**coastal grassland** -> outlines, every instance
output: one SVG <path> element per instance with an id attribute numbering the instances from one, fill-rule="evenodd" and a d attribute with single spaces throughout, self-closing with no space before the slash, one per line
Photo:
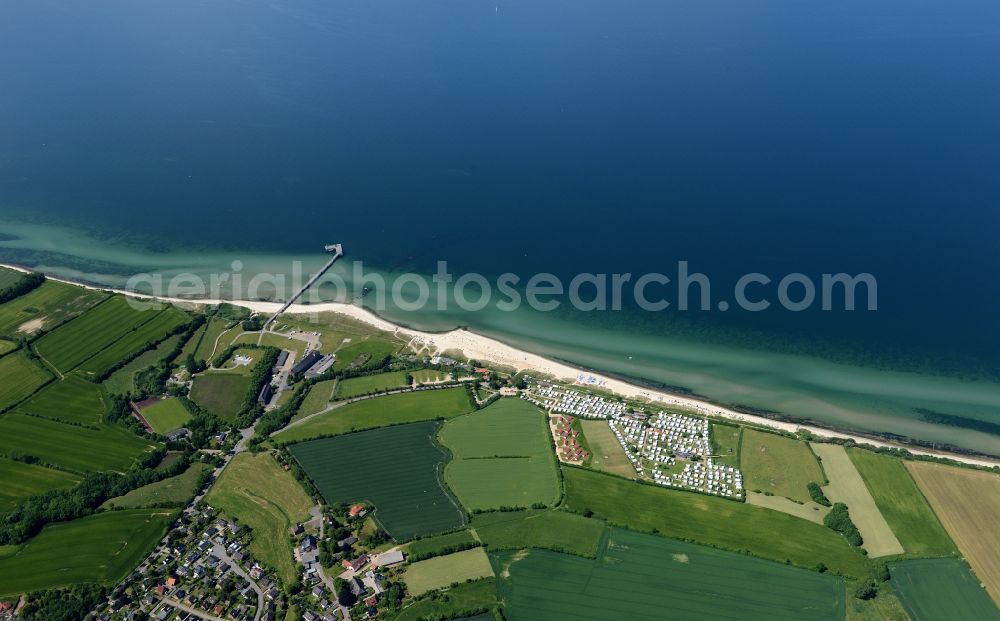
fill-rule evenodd
<path id="1" fill-rule="evenodd" d="M 821 562 L 834 571 L 850 576 L 862 576 L 866 571 L 866 560 L 837 533 L 823 526 L 775 511 L 717 497 L 641 484 L 613 476 L 571 467 L 564 467 L 565 507 L 576 512 L 592 511 L 595 517 L 606 519 L 609 523 L 647 533 L 655 529 L 664 536 L 691 541 L 737 552 L 744 551 L 762 558 L 791 563 L 799 567 L 812 568 Z"/>
<path id="2" fill-rule="evenodd" d="M 110 470 L 123 472 L 140 456 L 153 450 L 156 446 L 120 427 L 103 423 L 94 427 L 74 425 L 13 412 L 0 416 L 0 438 L 4 438 L 11 448 L 21 454 L 37 457 L 44 463 L 81 472 Z"/>
<path id="3" fill-rule="evenodd" d="M 29 396 L 52 378 L 51 374 L 29 358 L 22 352 L 15 352 L 3 356 L 0 360 L 0 409 L 8 408 Z"/>
<path id="4" fill-rule="evenodd" d="M 197 484 L 202 474 L 212 469 L 210 465 L 202 463 L 194 463 L 181 474 L 137 488 L 124 495 L 110 499 L 101 505 L 101 508 L 130 508 L 168 506 L 182 506 L 187 504 L 198 491 Z"/>
<path id="5" fill-rule="evenodd" d="M 711 423 L 711 432 L 712 448 L 715 455 L 713 461 L 717 464 L 736 467 L 740 467 L 740 447 L 742 431 L 741 427 L 716 423 Z"/>
<path id="6" fill-rule="evenodd" d="M 265 333 L 261 336 L 260 332 L 246 332 L 241 334 L 232 341 L 234 343 L 252 343 L 257 344 L 259 339 L 261 346 L 272 346 L 284 350 L 295 352 L 299 359 L 304 355 L 307 344 L 305 341 L 299 340 L 291 337 L 269 332 Z"/>
<path id="7" fill-rule="evenodd" d="M 216 345 L 219 338 L 234 322 L 213 315 L 207 322 L 202 338 L 194 352 L 194 356 L 196 360 L 211 361 L 212 357 L 217 353 L 217 349 Z M 220 343 L 218 349 L 220 351 L 226 347 L 226 344 Z"/>
<path id="8" fill-rule="evenodd" d="M 12 553 L 0 558 L 0 596 L 83 583 L 114 584 L 131 571 L 161 538 L 174 518 L 176 511 L 161 509 L 133 509 L 98 513 L 87 517 L 48 525 L 35 537 Z"/>
<path id="9" fill-rule="evenodd" d="M 206 322 L 195 330 L 184 344 L 176 360 L 179 364 L 183 364 L 189 355 L 193 357 L 208 327 L 208 322 Z"/>
<path id="10" fill-rule="evenodd" d="M 470 612 L 490 609 L 496 605 L 497 588 L 495 580 L 489 578 L 456 585 L 441 592 L 448 597 L 424 597 L 415 601 L 403 608 L 395 618 L 395 621 L 423 621 L 427 619 L 447 619 L 460 618 L 467 619 Z"/>
<path id="11" fill-rule="evenodd" d="M 907 554 L 919 556 L 946 556 L 957 554 L 957 549 L 900 458 L 856 448 L 848 448 L 847 453 L 865 482 L 876 504 Z"/>
<path id="12" fill-rule="evenodd" d="M 479 541 L 470 530 L 463 530 L 445 534 L 418 539 L 402 547 L 411 559 L 417 559 L 440 555 L 450 549 L 478 545 Z"/>
<path id="13" fill-rule="evenodd" d="M 8 268 L 0 267 L 0 289 L 2 289 L 20 282 L 22 278 L 27 274 L 14 270 Z"/>
<path id="14" fill-rule="evenodd" d="M 17 407 L 14 411 L 25 414 L 33 414 L 70 423 L 93 424 L 99 423 L 107 412 L 108 406 L 107 400 L 102 388 L 75 375 L 69 375 L 63 379 L 50 384 Z"/>
<path id="15" fill-rule="evenodd" d="M 767 495 L 751 491 L 746 491 L 746 502 L 749 504 L 774 510 L 814 522 L 822 525 L 824 517 L 829 512 L 829 508 L 810 501 L 810 502 L 800 504 L 782 496 Z"/>
<path id="16" fill-rule="evenodd" d="M 413 563 L 407 566 L 402 578 L 410 594 L 416 597 L 430 591 L 443 588 L 457 582 L 493 577 L 494 573 L 489 559 L 481 547 L 472 549 Z"/>
<path id="17" fill-rule="evenodd" d="M 380 360 L 391 355 L 400 349 L 400 343 L 374 337 L 370 337 L 363 340 L 356 340 L 336 350 L 336 361 L 333 366 L 334 370 L 338 371 L 357 367 Z"/>
<path id="18" fill-rule="evenodd" d="M 0 457 L 0 509 L 0 514 L 4 513 L 15 507 L 16 503 L 22 499 L 54 489 L 68 489 L 80 481 L 81 477 L 78 475 L 37 465 L 33 465 Z"/>
<path id="19" fill-rule="evenodd" d="M 553 504 L 558 500 L 560 489 L 556 459 L 551 446 L 546 414 L 529 402 L 521 399 L 501 399 L 483 409 L 446 421 L 439 433 L 439 441 L 452 452 L 453 459 L 444 468 L 445 481 L 464 506 L 471 510 L 485 510 L 506 507 L 529 507 L 536 503 Z"/>
<path id="20" fill-rule="evenodd" d="M 502 553 L 494 556 L 495 569 L 500 578 L 500 598 L 505 604 L 504 612 L 508 619 L 522 621 L 568 618 L 588 620 L 641 618 L 648 619 L 710 619 L 843 621 L 845 613 L 844 583 L 841 578 L 683 542 L 612 528 L 608 539 L 596 559 L 588 559 L 542 550 Z"/>
<path id="21" fill-rule="evenodd" d="M 143 409 L 142 415 L 157 434 L 166 434 L 183 426 L 191 419 L 191 415 L 179 399 L 172 397 L 168 397 Z"/>
<path id="22" fill-rule="evenodd" d="M 809 482 L 824 483 L 825 478 L 818 462 L 806 443 L 800 440 L 752 429 L 744 429 L 740 450 L 740 466 L 744 474 L 745 486 L 748 490 L 769 492 L 801 502 L 811 501 L 807 486 Z"/>
<path id="23" fill-rule="evenodd" d="M 183 335 L 174 335 L 162 341 L 162 342 L 154 348 L 142 353 L 121 368 L 112 373 L 102 384 L 110 394 L 125 395 L 136 391 L 135 378 L 139 372 L 156 365 L 174 350 Z M 178 359 L 184 361 L 183 356 Z"/>
<path id="24" fill-rule="evenodd" d="M 591 452 L 590 468 L 627 477 L 635 477 L 636 473 L 624 450 L 605 420 L 596 420 L 578 419 L 585 441 Z"/>
<path id="25" fill-rule="evenodd" d="M 297 577 L 287 532 L 294 522 L 304 521 L 314 503 L 291 474 L 283 470 L 269 453 L 242 453 L 235 456 L 204 498 L 208 504 L 221 510 L 229 517 L 249 526 L 254 534 L 249 548 L 258 560 L 276 570 L 285 584 L 289 584 Z"/>
<path id="26" fill-rule="evenodd" d="M 906 466 L 943 525 L 995 602 L 1000 606 L 1000 530 L 997 526 L 997 518 L 1000 514 L 1000 474 L 917 461 L 907 461 Z"/>
<path id="27" fill-rule="evenodd" d="M 0 336 L 17 337 L 21 335 L 33 334 L 43 330 L 49 330 L 67 320 L 81 314 L 108 296 L 104 293 L 49 280 L 31 292 L 0 305 Z"/>
<path id="28" fill-rule="evenodd" d="M 591 558 L 596 558 L 600 541 L 606 527 L 602 521 L 558 510 L 527 510 L 529 511 L 484 513 L 474 515 L 472 521 L 473 530 L 490 552 L 513 549 L 540 548 Z"/>
<path id="29" fill-rule="evenodd" d="M 414 537 L 450 531 L 465 525 L 465 515 L 445 489 L 440 477 L 440 469 L 448 456 L 434 441 L 440 422 L 426 421 L 394 426 L 294 444 L 288 448 L 328 503 L 364 501 L 376 506 L 375 517 L 395 540 L 404 541 Z"/>
<path id="30" fill-rule="evenodd" d="M 829 483 L 822 489 L 831 502 L 842 502 L 848 506 L 851 519 L 857 527 L 864 541 L 863 546 L 871 558 L 903 554 L 904 550 L 877 506 L 872 496 L 843 446 L 834 444 L 812 443 L 812 449 L 821 459 Z"/>
<path id="31" fill-rule="evenodd" d="M 329 407 L 336 384 L 338 380 L 325 380 L 313 384 L 310 388 L 293 420 L 317 413 Z"/>
<path id="32" fill-rule="evenodd" d="M 93 376 L 101 376 L 109 369 L 118 364 L 123 360 L 135 355 L 150 343 L 162 341 L 171 333 L 188 324 L 190 320 L 190 316 L 177 308 L 169 306 L 150 320 L 124 335 L 88 359 L 80 365 L 79 372 Z"/>
<path id="33" fill-rule="evenodd" d="M 452 376 L 449 372 L 435 369 L 423 369 L 419 370 L 416 370 L 411 373 L 416 384 L 421 384 L 436 383 L 446 381 Z"/>
<path id="34" fill-rule="evenodd" d="M 337 385 L 335 394 L 338 399 L 346 399 L 367 394 L 405 387 L 407 372 L 403 371 L 397 371 L 357 377 L 341 380 Z"/>
<path id="35" fill-rule="evenodd" d="M 63 325 L 42 337 L 33 345 L 40 356 L 62 373 L 67 373 L 129 333 L 158 316 L 162 311 L 153 309 L 139 310 L 132 307 L 124 296 L 115 296 L 92 308 L 82 315 Z"/>
<path id="36" fill-rule="evenodd" d="M 300 425 L 288 428 L 275 436 L 278 442 L 289 443 L 324 435 L 334 435 L 399 424 L 439 419 L 447 419 L 469 412 L 473 409 L 464 387 L 451 388 L 394 394 L 351 403 L 315 417 Z"/>
<path id="37" fill-rule="evenodd" d="M 228 371 L 210 371 L 196 376 L 193 381 L 190 396 L 193 401 L 217 417 L 228 422 L 234 422 L 240 411 L 241 406 L 251 386 L 251 377 L 244 373 Z"/>
<path id="38" fill-rule="evenodd" d="M 1000 612 L 961 559 L 918 559 L 889 563 L 893 586 L 904 607 L 913 619 L 921 621 L 996 621 L 1000 620 Z"/>

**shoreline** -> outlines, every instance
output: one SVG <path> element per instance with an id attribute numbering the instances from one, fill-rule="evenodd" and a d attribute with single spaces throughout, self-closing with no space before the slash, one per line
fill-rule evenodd
<path id="1" fill-rule="evenodd" d="M 468 358 L 519 370 L 535 371 L 572 384 L 575 377 L 582 374 L 595 378 L 600 384 L 594 387 L 628 399 L 636 399 L 692 411 L 702 415 L 726 419 L 793 433 L 803 428 L 819 438 L 848 440 L 877 447 L 904 449 L 913 454 L 947 459 L 966 464 L 989 468 L 1000 466 L 1000 459 L 935 450 L 869 437 L 863 434 L 838 430 L 806 423 L 788 422 L 742 412 L 704 400 L 643 386 L 600 372 L 569 364 L 516 348 L 501 341 L 460 328 L 440 333 L 426 332 L 395 324 L 360 306 L 337 302 L 326 302 L 312 305 L 292 304 L 283 314 L 338 313 L 394 335 L 408 337 L 407 347 L 421 346 L 441 354 L 449 350 L 459 350 Z M 158 300 L 175 304 L 204 305 L 229 304 L 242 307 L 258 313 L 274 314 L 284 303 L 240 300 L 191 299 L 159 297 L 115 288 L 79 282 L 46 275 L 50 280 L 94 290 L 107 291 L 143 300 Z M 34 270 L 21 266 L 0 263 L 0 266 L 26 273 Z"/>

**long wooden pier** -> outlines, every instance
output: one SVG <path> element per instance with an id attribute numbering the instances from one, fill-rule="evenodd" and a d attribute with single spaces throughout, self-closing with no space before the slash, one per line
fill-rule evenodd
<path id="1" fill-rule="evenodd" d="M 266 330 L 267 326 L 275 322 L 282 313 L 284 312 L 314 284 L 320 278 L 331 268 L 336 261 L 344 255 L 342 244 L 337 244 L 325 245 L 325 251 L 334 253 L 332 258 L 303 286 L 288 299 L 282 306 L 263 326 L 262 332 Z"/>

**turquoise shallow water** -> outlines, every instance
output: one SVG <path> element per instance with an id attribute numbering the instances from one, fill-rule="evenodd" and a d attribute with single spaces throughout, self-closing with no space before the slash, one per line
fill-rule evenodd
<path id="1" fill-rule="evenodd" d="M 552 272 L 566 279 L 579 272 L 672 272 L 679 260 L 710 276 L 714 291 L 725 293 L 743 273 L 870 273 L 878 278 L 878 312 L 723 312 L 646 312 L 627 304 L 621 312 L 427 311 L 381 310 L 390 319 L 432 330 L 465 325 L 534 351 L 684 389 L 718 401 L 1000 453 L 997 435 L 926 421 L 926 412 L 1000 423 L 999 289 L 994 287 L 1000 192 L 1000 79 L 993 60 L 1000 55 L 1000 7 L 990 0 L 963 0 L 957 4 L 850 0 L 846 3 L 639 0 L 625 5 L 605 0 L 527 2 L 278 0 L 270 2 L 151 0 L 142 3 L 46 1 L 0 8 L 0 56 L 20 59 L 0 72 L 0 258 L 87 281 L 121 284 L 136 271 L 212 273 L 242 261 L 244 274 L 288 271 L 296 258 L 318 267 L 323 243 L 341 240 L 354 258 L 387 274 L 432 273 L 438 260 L 447 260 L 454 273 Z"/>

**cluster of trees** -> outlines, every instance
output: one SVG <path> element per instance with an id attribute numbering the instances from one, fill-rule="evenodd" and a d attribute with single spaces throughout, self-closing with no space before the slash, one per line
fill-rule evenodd
<path id="1" fill-rule="evenodd" d="M 881 584 L 890 580 L 890 573 L 888 567 L 883 560 L 873 562 L 871 573 L 859 579 L 855 585 L 854 591 L 854 595 L 857 599 L 868 600 L 875 597 Z"/>
<path id="2" fill-rule="evenodd" d="M 264 345 L 262 357 L 256 364 L 251 374 L 250 386 L 243 400 L 235 424 L 240 428 L 248 427 L 255 419 L 263 413 L 263 406 L 258 403 L 258 398 L 265 385 L 271 382 L 273 373 L 273 368 L 280 354 L 280 349 Z"/>
<path id="3" fill-rule="evenodd" d="M 262 329 L 264 322 L 263 318 L 259 315 L 255 315 L 243 320 L 241 324 L 242 329 L 247 332 L 254 332 L 259 331 Z"/>
<path id="4" fill-rule="evenodd" d="M 99 585 L 91 584 L 79 584 L 67 589 L 53 589 L 38 591 L 28 594 L 26 601 L 19 618 L 25 621 L 75 621 L 85 618 L 91 610 L 104 600 L 107 595 L 107 589 Z"/>
<path id="5" fill-rule="evenodd" d="M 52 490 L 24 499 L 12 510 L 0 518 L 0 545 L 20 544 L 37 535 L 46 524 L 80 518 L 91 514 L 103 503 L 111 498 L 122 495 L 134 489 L 181 473 L 191 464 L 190 455 L 178 460 L 166 468 L 159 470 L 152 469 L 165 456 L 165 449 L 161 448 L 123 474 L 99 472 L 89 473 L 73 488 L 66 490 Z"/>
<path id="6" fill-rule="evenodd" d="M 807 486 L 812 501 L 818 504 L 829 507 L 831 503 L 822 490 L 819 484 L 815 482 L 810 482 Z"/>
<path id="7" fill-rule="evenodd" d="M 848 542 L 857 547 L 863 545 L 863 540 L 856 526 L 851 519 L 849 513 L 847 505 L 843 503 L 835 503 L 828 514 L 824 518 L 824 524 L 828 527 L 844 535 Z"/>
<path id="8" fill-rule="evenodd" d="M 483 546 L 482 542 L 474 541 L 468 541 L 447 546 L 422 554 L 410 554 L 408 557 L 409 562 L 415 562 L 439 556 L 443 556 Z"/>
<path id="9" fill-rule="evenodd" d="M 23 276 L 16 282 L 6 287 L 0 289 L 0 303 L 4 303 L 26 294 L 40 286 L 44 283 L 46 279 L 44 275 L 39 273 L 31 272 Z"/>

